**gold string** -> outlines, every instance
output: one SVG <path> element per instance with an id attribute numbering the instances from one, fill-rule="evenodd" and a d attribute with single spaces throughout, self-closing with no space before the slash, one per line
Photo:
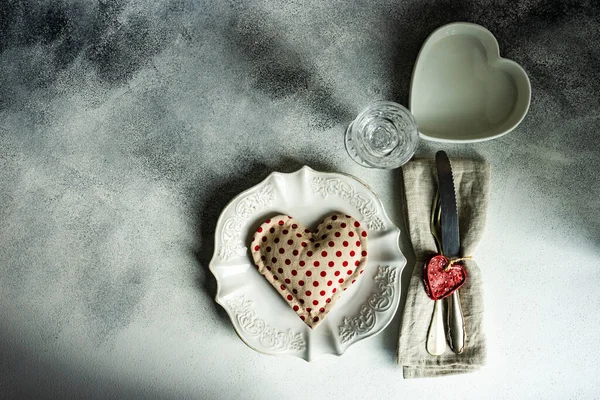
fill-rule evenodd
<path id="1" fill-rule="evenodd" d="M 464 256 L 466 257 L 457 258 L 450 260 L 450 261 L 447 266 L 447 267 L 444 268 L 445 271 L 448 271 L 450 267 L 454 264 L 464 260 L 471 259 L 472 259 L 472 256 Z"/>

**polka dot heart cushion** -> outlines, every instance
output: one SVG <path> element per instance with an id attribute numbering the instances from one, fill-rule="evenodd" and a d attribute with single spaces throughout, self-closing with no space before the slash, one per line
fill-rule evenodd
<path id="1" fill-rule="evenodd" d="M 339 213 L 335 213 L 325 218 L 312 232 L 291 217 L 282 215 L 271 218 L 261 225 L 254 236 L 251 247 L 253 259 L 259 271 L 276 289 L 305 323 L 314 329 L 323 321 L 343 292 L 359 278 L 365 268 L 367 255 L 367 232 L 355 218 Z"/>

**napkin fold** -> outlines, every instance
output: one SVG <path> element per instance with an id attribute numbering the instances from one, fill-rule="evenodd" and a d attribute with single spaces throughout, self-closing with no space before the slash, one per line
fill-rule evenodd
<path id="1" fill-rule="evenodd" d="M 445 353 L 439 356 L 431 356 L 426 349 L 426 340 L 435 302 L 427 296 L 422 279 L 423 265 L 438 251 L 429 226 L 434 198 L 437 188 L 437 175 L 434 160 L 416 160 L 406 164 L 403 169 L 408 226 L 416 258 L 407 294 L 403 315 L 399 343 L 399 362 L 403 367 L 404 378 L 432 377 L 474 371 L 484 365 L 486 357 L 486 339 L 483 322 L 483 304 L 481 271 L 473 258 L 462 262 L 469 276 L 459 292 L 465 322 L 466 338 L 464 351 L 460 354 L 454 354 L 448 345 Z M 490 167 L 488 163 L 475 160 L 451 159 L 458 213 L 461 244 L 460 257 L 474 256 L 475 249 L 481 238 L 485 225 L 489 193 Z"/>

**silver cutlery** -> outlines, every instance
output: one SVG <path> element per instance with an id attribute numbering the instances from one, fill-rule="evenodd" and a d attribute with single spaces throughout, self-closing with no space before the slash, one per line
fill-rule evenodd
<path id="1" fill-rule="evenodd" d="M 436 153 L 436 164 L 438 177 L 440 209 L 439 216 L 439 223 L 441 234 L 441 241 L 443 254 L 451 260 L 459 256 L 460 248 L 459 226 L 454 183 L 450 161 L 447 155 L 443 150 Z M 466 334 L 463 315 L 460 300 L 459 291 L 455 290 L 453 294 L 448 298 L 447 311 L 447 338 L 451 348 L 455 353 L 460 354 L 464 349 Z"/>

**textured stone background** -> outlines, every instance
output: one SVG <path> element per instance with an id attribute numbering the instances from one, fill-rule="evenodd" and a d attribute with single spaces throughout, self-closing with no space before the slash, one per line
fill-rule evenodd
<path id="1" fill-rule="evenodd" d="M 325 388 L 313 398 L 423 398 L 427 397 L 500 398 L 591 398 L 599 394 L 600 220 L 600 8 L 596 2 L 526 0 L 521 2 L 461 1 L 253 1 L 3 0 L 0 4 L 0 391 L 5 397 L 120 396 L 231 398 L 305 398 L 305 389 Z M 310 364 L 294 359 L 263 356 L 249 349 L 237 337 L 224 311 L 212 301 L 217 285 L 206 267 L 212 254 L 214 228 L 221 209 L 239 192 L 263 180 L 271 171 L 293 171 L 306 164 L 318 170 L 350 172 L 368 182 L 381 197 L 393 219 L 403 227 L 400 172 L 363 170 L 346 156 L 341 136 L 353 116 L 373 99 L 391 99 L 407 105 L 411 69 L 422 42 L 437 26 L 454 21 L 478 22 L 496 34 L 503 56 L 519 62 L 529 74 L 534 94 L 528 116 L 514 132 L 491 142 L 469 145 L 421 144 L 417 154 L 429 157 L 442 147 L 452 155 L 486 159 L 493 164 L 493 185 L 487 235 L 478 255 L 486 280 L 490 349 L 489 367 L 480 373 L 425 381 L 404 381 L 395 359 L 399 317 L 381 335 L 354 346 L 341 358 L 327 357 Z M 404 237 L 401 247 L 410 260 L 411 246 Z"/>

